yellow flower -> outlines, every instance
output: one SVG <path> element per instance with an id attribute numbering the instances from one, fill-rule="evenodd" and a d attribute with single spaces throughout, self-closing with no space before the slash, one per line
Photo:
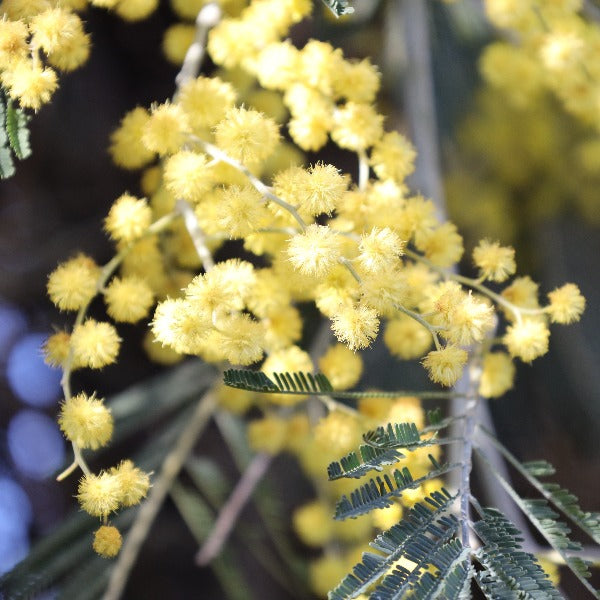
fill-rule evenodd
<path id="1" fill-rule="evenodd" d="M 233 108 L 236 98 L 236 91 L 230 83 L 223 81 L 217 77 L 199 77 L 185 83 L 178 93 L 177 102 L 183 109 L 188 117 L 190 125 L 193 129 L 212 127 L 224 118 L 228 110 Z"/>
<path id="2" fill-rule="evenodd" d="M 228 110 L 223 119 L 215 126 L 215 138 L 217 145 L 231 157 L 247 166 L 256 165 L 269 156 L 274 150 L 280 139 L 278 125 L 271 119 L 256 111 L 241 107 Z"/>
<path id="3" fill-rule="evenodd" d="M 115 329 L 110 323 L 104 322 L 98 322 L 92 319 L 89 319 L 82 324 L 75 327 L 71 336 L 71 343 L 73 348 L 74 356 L 78 364 L 95 369 L 101 368 L 116 361 L 121 340 L 118 335 Z"/>
<path id="4" fill-rule="evenodd" d="M 82 33 L 83 29 L 81 20 L 78 15 L 69 10 L 58 7 L 47 10 L 36 15 L 31 19 L 29 25 L 32 36 L 32 43 L 42 49 L 48 54 L 62 51 L 69 42 L 70 38 Z"/>
<path id="5" fill-rule="evenodd" d="M 379 328 L 379 319 L 376 311 L 360 304 L 356 306 L 350 305 L 340 307 L 339 311 L 333 316 L 331 327 L 337 339 L 342 342 L 346 343 L 351 350 L 355 350 L 368 347 L 375 338 Z"/>
<path id="6" fill-rule="evenodd" d="M 513 386 L 515 374 L 515 367 L 509 356 L 503 352 L 490 352 L 485 355 L 483 362 L 483 368 L 479 388 L 479 392 L 483 397 L 492 398 L 501 396 Z"/>
<path id="7" fill-rule="evenodd" d="M 119 479 L 116 475 L 106 472 L 102 472 L 98 475 L 90 474 L 83 477 L 79 482 L 78 493 L 77 497 L 82 509 L 91 515 L 103 518 L 107 518 L 109 514 L 117 510 L 119 506 L 121 495 L 121 487 Z"/>
<path id="8" fill-rule="evenodd" d="M 332 555 L 325 555 L 320 558 L 311 562 L 309 566 L 309 573 L 310 583 L 313 590 L 320 597 L 325 598 L 330 590 L 337 586 L 346 574 L 348 569 L 346 562 L 343 558 Z"/>
<path id="9" fill-rule="evenodd" d="M 456 226 L 453 223 L 447 222 L 437 228 L 426 231 L 415 237 L 415 243 L 418 249 L 424 252 L 426 257 L 437 266 L 444 267 L 448 267 L 458 262 L 463 254 L 463 244 L 462 237 L 458 234 Z"/>
<path id="10" fill-rule="evenodd" d="M 105 558 L 112 558 L 118 554 L 122 545 L 122 537 L 118 529 L 113 526 L 102 525 L 95 533 L 94 536 L 93 548 L 96 553 Z"/>
<path id="11" fill-rule="evenodd" d="M 110 441 L 113 430 L 113 419 L 111 413 L 102 400 L 97 398 L 93 395 L 89 398 L 85 393 L 81 393 L 62 402 L 58 423 L 66 438 L 75 443 L 81 448 L 90 448 L 94 450 L 105 445 Z"/>
<path id="12" fill-rule="evenodd" d="M 525 362 L 530 362 L 536 358 L 545 354 L 548 350 L 548 342 L 550 333 L 544 321 L 528 319 L 509 326 L 503 339 L 504 343 L 512 356 L 521 358 Z"/>
<path id="13" fill-rule="evenodd" d="M 383 116 L 379 115 L 371 105 L 352 102 L 348 102 L 343 108 L 339 109 L 334 116 L 334 126 L 331 135 L 332 139 L 342 148 L 355 151 L 364 151 L 375 143 L 381 136 L 383 132 L 382 128 Z"/>
<path id="14" fill-rule="evenodd" d="M 367 104 L 373 102 L 380 85 L 380 75 L 376 67 L 373 66 L 368 59 L 357 62 L 351 62 L 347 60 L 339 61 L 337 68 L 333 75 L 333 88 L 337 97 L 342 97 L 349 101 Z"/>
<path id="15" fill-rule="evenodd" d="M 115 12 L 123 19 L 129 21 L 137 21 L 146 18 L 155 11 L 159 4 L 159 0 L 119 0 L 119 1 L 115 8 Z"/>
<path id="16" fill-rule="evenodd" d="M 168 158 L 165 164 L 163 177 L 167 189 L 177 198 L 181 198 L 195 203 L 201 201 L 205 193 L 212 188 L 213 182 L 211 175 L 211 169 L 207 165 L 206 155 L 190 151 L 184 150 L 174 154 Z"/>
<path id="17" fill-rule="evenodd" d="M 324 213 L 330 215 L 334 211 L 347 187 L 347 181 L 332 164 L 318 163 L 309 168 L 308 172 L 301 171 L 307 175 L 298 182 L 296 193 L 296 202 L 301 210 L 306 213 L 314 216 Z"/>
<path id="18" fill-rule="evenodd" d="M 332 538 L 334 525 L 333 516 L 333 510 L 321 502 L 315 500 L 294 510 L 292 517 L 292 522 L 294 530 L 302 542 L 307 545 L 317 547 L 323 546 Z"/>
<path id="19" fill-rule="evenodd" d="M 58 86 L 57 77 L 54 70 L 26 59 L 22 59 L 17 61 L 2 73 L 2 82 L 8 89 L 9 95 L 14 99 L 18 100 L 22 107 L 37 110 L 44 104 L 50 101 L 52 95 Z"/>
<path id="20" fill-rule="evenodd" d="M 264 318 L 262 322 L 265 329 L 265 349 L 271 352 L 283 349 L 300 340 L 302 333 L 302 327 L 303 323 L 299 311 L 293 306 L 287 305 L 273 310 Z"/>
<path id="21" fill-rule="evenodd" d="M 124 242 L 131 242 L 142 236 L 150 225 L 152 220 L 152 212 L 145 199 L 140 199 L 128 194 L 122 194 L 113 204 L 105 220 L 105 229 L 114 240 Z"/>
<path id="22" fill-rule="evenodd" d="M 104 297 L 107 304 L 107 313 L 116 321 L 134 323 L 147 316 L 154 302 L 154 296 L 152 291 L 145 281 L 136 277 L 127 277 L 123 278 L 114 278 L 104 292 Z"/>
<path id="23" fill-rule="evenodd" d="M 324 375 L 329 379 L 334 389 L 341 390 L 349 389 L 359 381 L 363 370 L 363 362 L 359 354 L 353 352 L 343 344 L 336 344 L 329 347 L 327 351 L 319 360 L 319 368 Z"/>
<path id="24" fill-rule="evenodd" d="M 150 482 L 149 475 L 135 466 L 131 460 L 123 460 L 118 466 L 110 469 L 109 474 L 117 478 L 120 490 L 119 504 L 126 507 L 137 505 L 146 496 L 150 486 Z"/>
<path id="25" fill-rule="evenodd" d="M 263 197 L 253 186 L 228 186 L 221 192 L 217 216 L 218 224 L 230 238 L 242 238 L 256 230 L 269 213 L 265 209 Z"/>
<path id="26" fill-rule="evenodd" d="M 392 354 L 402 359 L 407 360 L 419 358 L 428 350 L 432 343 L 432 335 L 425 327 L 412 318 L 406 315 L 399 315 L 398 317 L 388 321 L 384 334 L 384 342 Z"/>
<path id="27" fill-rule="evenodd" d="M 260 419 L 255 419 L 248 424 L 247 435 L 250 448 L 258 452 L 264 452 L 273 455 L 278 454 L 282 449 L 284 445 L 287 431 L 287 424 L 285 420 L 273 415 L 268 415 Z"/>
<path id="28" fill-rule="evenodd" d="M 586 302 L 585 298 L 580 292 L 579 288 L 575 284 L 569 283 L 547 294 L 550 301 L 550 303 L 546 309 L 550 316 L 552 323 L 570 324 L 579 320 L 585 308 Z"/>
<path id="29" fill-rule="evenodd" d="M 47 285 L 48 294 L 53 303 L 61 310 L 77 310 L 88 304 L 96 294 L 98 278 L 100 273 L 99 268 L 92 259 L 82 254 L 61 264 L 50 274 Z"/>
<path id="30" fill-rule="evenodd" d="M 460 377 L 467 358 L 467 352 L 455 346 L 449 345 L 442 349 L 429 352 L 422 362 L 426 369 L 431 380 L 447 387 L 452 386 Z"/>
<path id="31" fill-rule="evenodd" d="M 0 21 L 0 68 L 4 69 L 18 61 L 26 58 L 28 53 L 28 47 L 27 40 L 29 33 L 27 26 L 24 22 L 4 19 Z"/>
<path id="32" fill-rule="evenodd" d="M 144 126 L 142 132 L 142 141 L 147 150 L 151 152 L 155 152 L 161 155 L 172 154 L 178 151 L 185 143 L 187 134 L 189 130 L 189 124 L 188 117 L 180 105 L 168 103 L 153 106 L 150 118 Z"/>
<path id="33" fill-rule="evenodd" d="M 358 259 L 361 266 L 365 271 L 375 273 L 391 269 L 394 265 L 398 263 L 398 257 L 403 254 L 404 243 L 397 234 L 387 227 L 382 229 L 375 227 L 367 234 L 363 234 L 359 246 L 360 253 Z"/>
<path id="34" fill-rule="evenodd" d="M 386 508 L 375 510 L 372 514 L 374 526 L 383 531 L 390 529 L 393 526 L 399 523 L 402 518 L 403 512 L 402 504 L 396 502 Z"/>
<path id="35" fill-rule="evenodd" d="M 119 127 L 111 134 L 109 150 L 115 164 L 123 168 L 130 169 L 136 169 L 142 167 L 153 159 L 155 155 L 154 151 L 148 149 L 141 141 L 142 134 L 150 118 L 150 114 L 143 107 L 138 107 L 125 114 L 120 123 Z"/>
<path id="36" fill-rule="evenodd" d="M 493 243 L 483 239 L 473 251 L 473 258 L 475 265 L 479 268 L 481 276 L 491 281 L 501 282 L 505 280 L 516 271 L 516 266 L 514 258 L 515 252 L 513 248 L 500 246 L 497 242 Z"/>
<path id="37" fill-rule="evenodd" d="M 176 65 L 181 65 L 190 46 L 193 42 L 196 30 L 195 26 L 191 24 L 181 23 L 177 23 L 167 28 L 163 36 L 162 47 L 163 53 L 170 62 Z"/>
<path id="38" fill-rule="evenodd" d="M 48 337 L 43 347 L 44 359 L 47 364 L 53 367 L 63 367 L 68 357 L 70 349 L 70 335 L 65 331 L 59 331 Z"/>
<path id="39" fill-rule="evenodd" d="M 261 359 L 263 355 L 264 341 L 264 330 L 260 323 L 255 321 L 247 314 L 234 314 L 219 323 L 220 341 L 221 345 L 219 349 L 223 356 L 233 364 L 238 365 L 249 365 Z"/>
<path id="40" fill-rule="evenodd" d="M 261 50 L 254 63 L 254 68 L 259 82 L 261 86 L 267 89 L 275 89 L 282 90 L 287 88 L 299 79 L 299 67 L 300 55 L 298 50 L 288 40 L 281 42 L 276 42 L 268 45 Z"/>
<path id="41" fill-rule="evenodd" d="M 288 253 L 292 265 L 303 274 L 318 277 L 323 277 L 334 267 L 341 254 L 342 241 L 340 237 L 326 226 L 312 224 L 307 227 L 304 233 L 296 235 L 289 240 Z"/>
<path id="42" fill-rule="evenodd" d="M 406 177 L 413 172 L 416 155 L 415 149 L 409 141 L 403 136 L 396 132 L 390 132 L 383 135 L 381 139 L 376 142 L 371 153 L 370 163 L 379 179 L 392 179 L 399 183 L 403 182 Z"/>

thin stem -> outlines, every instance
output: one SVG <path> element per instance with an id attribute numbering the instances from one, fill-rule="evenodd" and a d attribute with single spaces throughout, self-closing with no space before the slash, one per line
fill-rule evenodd
<path id="1" fill-rule="evenodd" d="M 419 314 L 407 308 L 400 304 L 395 304 L 395 308 L 399 311 L 414 319 L 424 327 L 431 333 L 437 351 L 441 350 L 441 346 L 437 332 L 437 330 L 441 329 L 440 327 L 434 326 L 429 323 Z"/>
<path id="2" fill-rule="evenodd" d="M 261 453 L 256 455 L 246 469 L 229 498 L 222 508 L 218 516 L 213 529 L 196 555 L 195 562 L 200 566 L 207 565 L 220 553 L 240 515 L 242 510 L 252 495 L 256 487 L 267 471 L 273 459 L 272 455 Z"/>
<path id="3" fill-rule="evenodd" d="M 350 260 L 345 257 L 342 257 L 337 261 L 341 264 L 346 268 L 347 268 L 350 273 L 353 277 L 359 284 L 362 283 L 362 279 L 358 273 L 355 269 Z"/>
<path id="4" fill-rule="evenodd" d="M 189 234 L 195 249 L 199 257 L 205 272 L 209 272 L 215 265 L 212 255 L 206 244 L 206 237 L 199 224 L 195 214 L 189 203 L 182 199 L 176 200 L 176 209 L 183 217 L 186 228 Z"/>
<path id="5" fill-rule="evenodd" d="M 190 136 L 190 138 L 195 144 L 200 145 L 205 152 L 214 158 L 231 166 L 245 175 L 255 189 L 267 199 L 273 202 L 291 214 L 298 223 L 304 232 L 308 226 L 299 214 L 294 206 L 286 202 L 274 194 L 268 186 L 252 173 L 248 168 L 238 161 L 230 157 L 224 152 L 217 147 L 196 136 Z"/>
<path id="6" fill-rule="evenodd" d="M 108 587 L 102 600 L 118 600 L 121 596 L 139 552 L 164 501 L 172 484 L 182 467 L 197 439 L 209 422 L 216 404 L 216 399 L 213 392 L 209 391 L 200 400 L 195 411 L 187 425 L 181 432 L 175 444 L 163 461 L 160 473 L 154 482 L 149 495 L 145 502 L 141 505 L 134 522 L 128 533 L 119 557 L 111 574 Z"/>
<path id="7" fill-rule="evenodd" d="M 63 480 L 76 470 L 79 465 L 77 461 L 78 460 L 74 460 L 69 467 L 68 467 L 56 477 L 56 481 L 61 481 Z"/>
<path id="8" fill-rule="evenodd" d="M 358 188 L 362 191 L 366 190 L 368 184 L 369 178 L 369 165 L 367 157 L 365 151 L 358 151 Z"/>

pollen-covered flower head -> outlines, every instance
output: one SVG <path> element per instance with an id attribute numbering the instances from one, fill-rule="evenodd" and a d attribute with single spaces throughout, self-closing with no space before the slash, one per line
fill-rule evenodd
<path id="1" fill-rule="evenodd" d="M 110 141 L 109 151 L 113 160 L 118 166 L 128 169 L 136 169 L 142 167 L 153 159 L 155 155 L 155 151 L 148 149 L 142 141 L 142 135 L 147 124 L 150 118 L 150 115 L 147 110 L 141 107 L 137 107 L 126 113 L 122 119 L 117 129 L 111 134 Z"/>
<path id="2" fill-rule="evenodd" d="M 260 227 L 269 214 L 265 207 L 263 197 L 254 187 L 247 185 L 242 187 L 233 185 L 225 187 L 220 194 L 217 216 L 218 223 L 224 232 L 231 238 L 242 238 L 255 231 Z"/>
<path id="3" fill-rule="evenodd" d="M 127 507 L 137 505 L 146 495 L 150 486 L 150 482 L 149 475 L 135 466 L 131 460 L 123 460 L 118 466 L 110 469 L 109 473 L 117 478 L 120 486 L 120 496 L 119 501 L 121 505 Z"/>
<path id="4" fill-rule="evenodd" d="M 476 342 L 481 342 L 488 331 L 490 331 L 494 325 L 494 311 L 492 306 L 487 302 L 480 298 L 475 297 L 472 293 L 467 294 L 463 294 L 460 301 L 449 310 L 444 316 L 443 320 L 444 324 L 447 328 L 443 333 L 444 337 L 453 343 L 459 345 L 466 345 Z"/>
<path id="5" fill-rule="evenodd" d="M 225 117 L 228 110 L 234 107 L 236 92 L 233 86 L 217 77 L 204 77 L 200 76 L 185 83 L 178 92 L 177 102 L 183 109 L 188 117 L 189 122 L 192 129 L 201 129 L 214 126 Z"/>
<path id="6" fill-rule="evenodd" d="M 176 197 L 195 203 L 201 201 L 204 195 L 211 189 L 213 184 L 212 173 L 205 155 L 197 152 L 182 150 L 169 157 L 165 163 L 163 176 L 166 188 Z"/>
<path id="7" fill-rule="evenodd" d="M 27 41 L 29 34 L 27 26 L 24 22 L 19 20 L 15 21 L 6 19 L 0 20 L 0 68 L 6 68 L 16 61 L 26 58 L 28 53 L 28 45 Z"/>
<path id="8" fill-rule="evenodd" d="M 308 226 L 302 234 L 295 235 L 289 242 L 288 251 L 289 258 L 294 267 L 304 274 L 317 277 L 323 277 L 334 267 L 341 255 L 343 240 L 328 227 L 314 224 Z"/>
<path id="9" fill-rule="evenodd" d="M 95 369 L 99 369 L 114 362 L 117 357 L 121 340 L 113 326 L 107 322 L 98 322 L 93 319 L 87 319 L 85 322 L 75 327 L 71 336 L 71 343 L 73 350 L 75 361 L 83 366 Z"/>
<path id="10" fill-rule="evenodd" d="M 142 133 L 142 141 L 148 151 L 162 155 L 172 154 L 178 151 L 184 144 L 190 127 L 188 117 L 184 110 L 180 105 L 167 102 L 167 103 L 156 105 L 152 107 L 150 118 L 143 128 Z"/>
<path id="11" fill-rule="evenodd" d="M 359 252 L 358 260 L 361 266 L 365 271 L 375 273 L 392 268 L 398 264 L 398 257 L 403 254 L 404 243 L 397 234 L 388 227 L 382 228 L 375 227 L 367 234 L 363 234 L 359 246 Z"/>
<path id="12" fill-rule="evenodd" d="M 107 472 L 102 472 L 98 475 L 92 474 L 86 475 L 79 481 L 78 493 L 77 497 L 82 509 L 92 516 L 107 518 L 110 514 L 119 508 L 122 494 L 119 478 L 114 474 Z"/>
<path id="13" fill-rule="evenodd" d="M 146 18 L 155 11 L 159 4 L 159 0 L 119 0 L 119 1 L 115 8 L 115 12 L 123 19 L 127 21 L 138 21 Z"/>
<path id="14" fill-rule="evenodd" d="M 249 365 L 256 362 L 262 358 L 264 351 L 264 329 L 260 323 L 253 320 L 247 313 L 234 313 L 218 321 L 218 340 L 219 346 L 218 350 L 222 357 L 235 365 Z"/>
<path id="15" fill-rule="evenodd" d="M 503 352 L 489 352 L 484 356 L 482 373 L 479 388 L 479 393 L 484 397 L 489 398 L 493 398 L 501 396 L 513 386 L 516 369 L 509 355 Z"/>
<path id="16" fill-rule="evenodd" d="M 393 355 L 405 360 L 416 359 L 422 357 L 425 352 L 429 349 L 432 343 L 432 335 L 425 327 L 412 318 L 406 315 L 400 314 L 396 318 L 389 320 L 386 326 L 384 334 L 384 342 Z"/>
<path id="17" fill-rule="evenodd" d="M 353 102 L 349 102 L 334 114 L 334 125 L 331 136 L 338 146 L 342 148 L 359 152 L 364 151 L 375 144 L 382 135 L 383 131 L 382 126 L 383 118 L 371 105 Z"/>
<path id="18" fill-rule="evenodd" d="M 551 321 L 555 323 L 568 324 L 578 321 L 585 309 L 586 302 L 585 298 L 581 293 L 577 285 L 569 283 L 547 294 L 550 302 L 546 309 L 550 316 Z"/>
<path id="19" fill-rule="evenodd" d="M 97 285 L 100 269 L 91 258 L 82 254 L 61 264 L 50 274 L 47 285 L 48 294 L 53 303 L 61 310 L 77 310 L 88 304 L 97 293 Z"/>
<path id="20" fill-rule="evenodd" d="M 362 304 L 350 305 L 340 306 L 339 310 L 333 315 L 331 327 L 337 339 L 342 342 L 346 343 L 351 350 L 355 350 L 368 347 L 375 338 L 379 328 L 379 319 L 376 311 Z"/>
<path id="21" fill-rule="evenodd" d="M 18 59 L 1 73 L 2 82 L 7 89 L 11 98 L 18 100 L 21 107 L 37 110 L 44 104 L 50 101 L 52 95 L 58 86 L 56 71 L 48 67 L 44 67 L 43 64 L 26 59 Z"/>
<path id="22" fill-rule="evenodd" d="M 105 558 L 112 558 L 118 554 L 122 545 L 122 535 L 116 527 L 107 525 L 103 525 L 95 532 L 94 537 L 93 548 L 96 553 Z"/>
<path id="23" fill-rule="evenodd" d="M 105 445 L 110 441 L 113 430 L 113 419 L 111 413 L 102 400 L 97 398 L 93 395 L 89 397 L 83 392 L 62 402 L 58 423 L 66 438 L 70 441 L 75 443 L 81 448 L 87 448 L 96 449 Z"/>
<path id="24" fill-rule="evenodd" d="M 318 547 L 324 546 L 333 537 L 334 529 L 334 522 L 331 516 L 331 509 L 323 502 L 315 500 L 301 506 L 295 510 L 292 516 L 292 523 L 295 531 L 303 543 L 309 546 Z"/>
<path id="25" fill-rule="evenodd" d="M 462 256 L 464 250 L 462 236 L 458 234 L 456 226 L 452 222 L 447 222 L 434 229 L 430 229 L 415 237 L 415 243 L 418 249 L 424 252 L 425 256 L 437 266 L 444 267 L 448 267 L 458 262 Z"/>
<path id="26" fill-rule="evenodd" d="M 338 61 L 338 67 L 334 73 L 333 86 L 336 96 L 351 101 L 359 103 L 369 103 L 373 102 L 380 86 L 380 75 L 376 67 L 372 65 L 368 58 L 361 61 L 352 61 L 346 60 Z"/>
<path id="27" fill-rule="evenodd" d="M 433 350 L 429 352 L 422 362 L 423 366 L 427 369 L 430 379 L 435 382 L 447 387 L 454 385 L 461 375 L 468 356 L 466 351 L 453 345 L 448 345 L 440 350 Z"/>
<path id="28" fill-rule="evenodd" d="M 513 248 L 500 246 L 498 242 L 491 242 L 483 239 L 473 251 L 473 258 L 475 265 L 479 268 L 481 276 L 491 281 L 501 282 L 505 280 L 516 271 L 516 266 L 514 258 L 515 252 Z"/>
<path id="29" fill-rule="evenodd" d="M 525 362 L 529 362 L 545 354 L 548 350 L 549 337 L 550 333 L 546 324 L 543 320 L 526 319 L 521 322 L 514 323 L 508 327 L 506 333 L 503 338 L 504 343 L 512 356 L 520 358 Z"/>
<path id="30" fill-rule="evenodd" d="M 251 449 L 257 452 L 264 452 L 271 455 L 276 455 L 284 448 L 287 431 L 287 422 L 282 418 L 272 414 L 269 414 L 261 418 L 253 420 L 248 424 L 247 431 L 248 442 Z"/>
<path id="31" fill-rule="evenodd" d="M 113 240 L 127 243 L 138 239 L 145 232 L 152 222 L 152 210 L 144 199 L 139 199 L 129 194 L 122 194 L 113 204 L 104 222 L 105 228 Z"/>
<path id="32" fill-rule="evenodd" d="M 50 335 L 45 341 L 42 349 L 44 354 L 44 361 L 49 365 L 53 367 L 64 367 L 70 352 L 70 334 L 63 330 Z M 71 368 L 75 368 L 73 364 Z"/>
<path id="33" fill-rule="evenodd" d="M 114 278 L 110 283 L 104 292 L 104 296 L 107 307 L 108 314 L 116 321 L 134 323 L 147 316 L 154 302 L 154 295 L 150 287 L 143 279 L 136 277 L 125 277 L 123 278 Z"/>
<path id="34" fill-rule="evenodd" d="M 256 165 L 269 156 L 274 150 L 280 139 L 278 125 L 271 119 L 256 111 L 242 107 L 229 109 L 223 119 L 215 126 L 215 139 L 218 146 L 232 158 L 248 166 Z"/>
<path id="35" fill-rule="evenodd" d="M 254 62 L 254 67 L 258 80 L 262 87 L 270 89 L 284 90 L 299 79 L 300 52 L 293 45 L 289 40 L 281 42 L 275 42 L 264 47 L 257 56 Z"/>
<path id="36" fill-rule="evenodd" d="M 71 39 L 83 32 L 83 28 L 81 20 L 78 15 L 71 11 L 61 7 L 55 7 L 42 12 L 36 15 L 30 20 L 29 27 L 32 34 L 32 43 L 36 46 L 44 50 L 46 54 L 60 53 L 68 46 Z"/>
<path id="37" fill-rule="evenodd" d="M 343 390 L 353 387 L 359 380 L 363 370 L 363 362 L 360 354 L 352 351 L 346 346 L 342 344 L 334 344 L 328 348 L 326 352 L 319 360 L 318 364 L 321 371 L 329 380 L 334 388 L 338 390 Z"/>
<path id="38" fill-rule="evenodd" d="M 413 172 L 416 155 L 416 151 L 410 142 L 403 136 L 397 132 L 390 132 L 384 134 L 382 138 L 376 142 L 371 153 L 370 163 L 377 176 L 382 180 L 391 179 L 399 183 L 403 182 L 407 176 Z"/>

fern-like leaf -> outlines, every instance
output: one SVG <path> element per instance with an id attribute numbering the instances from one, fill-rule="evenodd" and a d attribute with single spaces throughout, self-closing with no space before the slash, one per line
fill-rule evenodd
<path id="1" fill-rule="evenodd" d="M 330 600 L 347 600 L 355 598 L 371 586 L 389 570 L 392 566 L 404 553 L 407 547 L 415 543 L 419 536 L 427 534 L 438 535 L 443 528 L 454 527 L 455 517 L 446 515 L 447 510 L 457 497 L 449 494 L 447 490 L 443 489 L 425 498 L 426 503 L 416 503 L 403 520 L 386 531 L 378 535 L 370 545 L 385 556 L 368 552 L 363 554 L 362 561 L 354 566 L 351 573 L 346 576 L 336 588 L 329 593 Z"/>
<path id="2" fill-rule="evenodd" d="M 359 447 L 360 459 L 356 452 L 352 452 L 338 462 L 336 461 L 329 464 L 328 469 L 328 474 L 329 480 L 334 480 L 342 478 L 359 478 L 373 470 L 381 471 L 384 465 L 389 465 L 394 464 L 405 456 L 395 449 L 384 449 L 374 448 L 368 445 L 362 445 Z"/>
<path id="3" fill-rule="evenodd" d="M 27 126 L 29 118 L 21 109 L 15 108 L 12 102 L 8 100 L 6 106 L 6 130 L 10 146 L 14 152 L 16 157 L 21 160 L 26 158 L 31 155 L 31 150 L 29 140 L 29 130 Z"/>
<path id="4" fill-rule="evenodd" d="M 354 12 L 354 8 L 349 5 L 348 0 L 322 0 L 324 4 L 325 4 L 337 18 L 346 14 L 350 14 Z"/>
<path id="5" fill-rule="evenodd" d="M 519 598 L 541 600 L 548 600 L 561 597 L 533 555 L 523 551 L 520 543 L 519 530 L 496 509 L 485 508 L 483 519 L 474 524 L 474 528 L 483 543 L 483 547 L 476 551 L 475 556 L 484 568 L 476 576 L 476 581 L 486 597 L 496 600 L 506 600 L 512 598 Z"/>
<path id="6" fill-rule="evenodd" d="M 0 95 L 0 178 L 4 179 L 12 176 L 15 171 L 14 163 L 11 151 L 8 145 L 8 136 L 6 130 L 6 108 L 3 95 Z"/>
<path id="7" fill-rule="evenodd" d="M 385 508 L 391 506 L 393 502 L 392 498 L 401 496 L 404 490 L 416 488 L 425 481 L 441 476 L 453 468 L 457 468 L 460 464 L 439 464 L 430 454 L 429 457 L 434 467 L 424 476 L 415 480 L 407 467 L 394 470 L 391 476 L 385 474 L 376 478 L 361 486 L 350 494 L 350 498 L 344 495 L 336 505 L 335 520 L 342 520 L 349 518 L 355 518 L 376 508 Z"/>
<path id="8" fill-rule="evenodd" d="M 422 440 L 419 431 L 414 423 L 397 423 L 393 424 L 389 423 L 386 427 L 378 427 L 377 429 L 367 432 L 363 437 L 365 443 L 379 449 L 405 448 L 411 450 L 424 446 L 436 444 L 436 439 Z"/>

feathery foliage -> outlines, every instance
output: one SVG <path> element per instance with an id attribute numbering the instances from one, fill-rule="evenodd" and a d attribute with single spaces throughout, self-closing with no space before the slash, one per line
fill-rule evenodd
<path id="1" fill-rule="evenodd" d="M 4 179 L 10 177 L 14 174 L 15 170 L 13 155 L 20 160 L 27 158 L 31 153 L 29 141 L 29 132 L 28 125 L 29 117 L 20 109 L 15 107 L 11 100 L 4 95 L 6 94 L 0 94 L 0 178 Z"/>
<path id="2" fill-rule="evenodd" d="M 354 8 L 349 5 L 348 0 L 322 0 L 324 4 L 325 4 L 337 18 L 346 14 L 350 14 L 354 12 Z"/>

